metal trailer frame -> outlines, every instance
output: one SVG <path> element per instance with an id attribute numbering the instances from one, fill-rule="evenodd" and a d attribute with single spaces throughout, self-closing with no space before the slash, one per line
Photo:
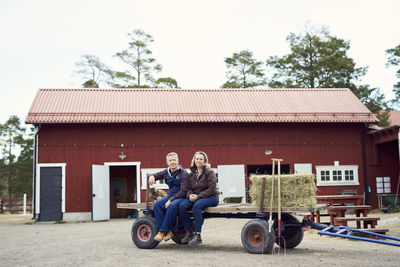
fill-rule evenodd
<path id="1" fill-rule="evenodd" d="M 304 228 L 310 228 L 318 230 L 318 234 L 332 236 L 395 246 L 400 246 L 400 243 L 384 241 L 371 238 L 355 236 L 354 234 L 360 234 L 400 241 L 400 238 L 392 237 L 349 227 L 339 226 L 331 226 L 315 223 L 307 219 L 300 221 L 292 215 L 294 213 L 315 211 L 317 209 L 303 208 L 282 208 L 282 219 L 280 227 L 281 238 L 278 238 L 278 214 L 277 209 L 273 209 L 273 213 L 272 218 L 273 222 L 271 231 L 269 225 L 269 211 L 265 210 L 261 211 L 256 207 L 246 204 L 220 204 L 219 206 L 205 209 L 203 212 L 203 218 L 223 218 L 246 219 L 252 219 L 243 226 L 241 236 L 243 246 L 251 253 L 262 254 L 271 254 L 275 243 L 282 248 L 294 248 L 300 244 L 303 238 Z M 146 204 L 142 203 L 118 203 L 116 207 L 121 208 L 142 210 L 145 216 L 137 219 L 132 225 L 131 236 L 133 241 L 137 247 L 150 249 L 157 246 L 158 242 L 154 241 L 154 237 L 157 233 L 154 216 L 151 203 Z M 172 240 L 179 244 L 182 244 L 181 240 L 186 232 L 175 229 Z"/>
<path id="2" fill-rule="evenodd" d="M 385 235 L 364 230 L 360 229 L 353 228 L 345 226 L 336 226 L 332 225 L 318 224 L 308 220 L 303 220 L 302 224 L 309 226 L 313 229 L 320 230 L 317 234 L 344 238 L 375 243 L 400 247 L 400 238 Z M 375 238 L 394 240 L 399 242 L 391 242 L 377 239 Z M 357 236 L 357 234 L 371 236 L 371 238 L 367 237 Z"/>

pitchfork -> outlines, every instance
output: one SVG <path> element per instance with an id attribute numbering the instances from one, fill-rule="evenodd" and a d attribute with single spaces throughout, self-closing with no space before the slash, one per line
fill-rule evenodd
<path id="1" fill-rule="evenodd" d="M 272 169 L 272 184 L 271 201 L 270 218 L 271 220 L 272 214 L 272 203 L 274 190 L 273 192 L 274 185 L 275 169 L 275 164 L 277 161 L 278 171 L 278 179 L 277 183 L 278 199 L 278 235 L 276 239 L 279 245 L 279 252 L 281 247 L 280 245 L 283 244 L 283 247 L 286 254 L 286 242 L 285 238 L 281 235 L 281 188 L 281 181 L 280 177 L 281 173 L 281 161 L 283 161 L 283 159 L 277 159 L 273 158 L 272 161 L 273 164 Z"/>

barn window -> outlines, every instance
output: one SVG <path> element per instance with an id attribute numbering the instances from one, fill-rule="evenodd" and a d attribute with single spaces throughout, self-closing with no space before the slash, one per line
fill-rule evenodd
<path id="1" fill-rule="evenodd" d="M 352 170 L 346 170 L 345 173 L 345 180 L 348 181 L 354 181 L 354 171 Z"/>
<path id="2" fill-rule="evenodd" d="M 343 165 L 341 166 L 316 166 L 317 180 L 317 186 L 331 186 L 352 185 L 359 185 L 358 176 L 358 165 Z"/>
<path id="3" fill-rule="evenodd" d="M 376 182 L 377 192 L 378 194 L 387 193 L 391 193 L 391 184 L 390 177 L 376 177 Z"/>
<path id="4" fill-rule="evenodd" d="M 321 173 L 321 181 L 329 181 L 330 179 L 330 172 L 329 170 L 327 171 L 322 170 Z"/>
<path id="5" fill-rule="evenodd" d="M 333 181 L 341 181 L 342 179 L 342 172 L 339 170 L 334 170 L 333 173 Z"/>

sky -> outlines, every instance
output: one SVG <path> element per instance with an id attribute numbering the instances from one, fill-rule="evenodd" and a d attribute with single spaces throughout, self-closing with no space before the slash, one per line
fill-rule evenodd
<path id="1" fill-rule="evenodd" d="M 253 52 L 255 58 L 264 62 L 270 56 L 282 56 L 290 52 L 289 45 L 286 38 L 289 33 L 302 33 L 306 24 L 324 25 L 329 28 L 331 35 L 350 41 L 349 57 L 353 58 L 357 67 L 369 66 L 368 73 L 360 82 L 380 89 L 388 99 L 393 98 L 392 87 L 396 82 L 395 67 L 384 67 L 387 60 L 386 49 L 393 48 L 400 44 L 400 0 L 340 0 L 332 1 L 310 0 L 282 0 L 278 1 L 260 0 L 203 0 L 199 1 L 181 0 L 143 0 L 68 0 L 1 0 L 0 5 L 0 123 L 4 123 L 11 115 L 16 115 L 24 121 L 39 88 L 81 88 L 82 80 L 72 73 L 82 54 L 97 55 L 101 61 L 118 70 L 130 69 L 112 56 L 126 48 L 129 40 L 127 34 L 135 29 L 141 29 L 153 36 L 154 41 L 150 46 L 154 57 L 164 68 L 158 77 L 174 77 L 181 88 L 189 89 L 198 88 L 219 88 L 226 80 L 226 70 L 224 58 L 229 57 L 235 52 L 247 49 Z M 100 84 L 101 87 L 107 88 L 107 84 Z"/>

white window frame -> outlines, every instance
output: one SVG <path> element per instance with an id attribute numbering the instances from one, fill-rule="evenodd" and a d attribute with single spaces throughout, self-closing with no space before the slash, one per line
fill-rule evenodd
<path id="1" fill-rule="evenodd" d="M 387 177 L 376 177 L 376 190 L 378 194 L 390 194 L 391 192 L 391 177 L 385 176 Z"/>
<path id="2" fill-rule="evenodd" d="M 142 183 L 141 188 L 142 190 L 146 190 L 147 180 L 147 174 L 154 174 L 163 170 L 166 169 L 165 167 L 163 168 L 142 168 L 141 171 L 141 175 Z M 170 188 L 168 186 L 163 179 L 161 180 L 157 180 L 153 187 L 158 190 L 159 189 L 163 189 L 161 190 L 168 189 Z M 190 173 L 190 169 L 186 169 L 187 172 Z M 216 172 L 217 169 L 212 169 Z"/>
<path id="3" fill-rule="evenodd" d="M 142 181 L 141 189 L 146 191 L 147 181 L 147 174 L 154 174 L 161 171 L 165 169 L 166 168 L 143 168 L 141 169 Z M 166 184 L 164 180 L 157 180 L 155 184 L 154 183 L 154 188 L 158 190 L 159 189 L 168 189 L 168 185 Z"/>
<path id="4" fill-rule="evenodd" d="M 358 170 L 358 165 L 342 165 L 340 166 L 316 166 L 317 180 L 317 186 L 340 186 L 355 185 L 359 185 Z M 350 181 L 346 181 L 345 178 L 345 171 L 349 171 L 349 170 L 353 171 L 354 176 L 354 180 Z M 329 173 L 330 181 L 322 181 L 321 178 L 321 171 L 329 171 Z M 333 171 L 341 171 L 341 175 L 342 179 L 341 181 L 334 181 L 333 178 Z"/>

